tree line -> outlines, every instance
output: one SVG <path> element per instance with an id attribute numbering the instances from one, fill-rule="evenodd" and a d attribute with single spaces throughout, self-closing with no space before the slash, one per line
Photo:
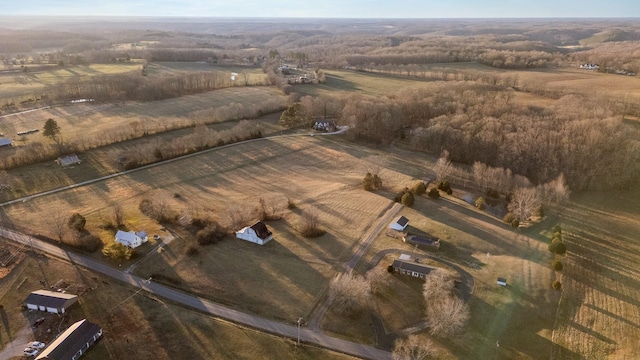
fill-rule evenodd
<path id="1" fill-rule="evenodd" d="M 513 91 L 501 87 L 467 82 L 437 84 L 430 88 L 405 90 L 389 96 L 371 96 L 356 94 L 314 98 L 304 97 L 299 102 L 300 121 L 305 122 L 326 112 L 350 127 L 346 134 L 349 139 L 387 146 L 396 139 L 406 138 L 406 143 L 416 150 L 439 154 L 444 150 L 449 151 L 451 161 L 470 165 L 477 161 L 493 167 L 504 168 L 526 177 L 535 184 L 544 184 L 564 174 L 567 183 L 573 190 L 592 189 L 625 188 L 635 183 L 640 175 L 640 148 L 638 128 L 622 122 L 623 105 L 603 98 L 576 94 L 563 96 L 553 106 L 542 107 L 519 105 L 511 101 Z"/>

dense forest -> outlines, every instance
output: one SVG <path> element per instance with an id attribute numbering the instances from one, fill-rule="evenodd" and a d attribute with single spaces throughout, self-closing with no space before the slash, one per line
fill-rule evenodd
<path id="1" fill-rule="evenodd" d="M 581 20 L 559 22 L 550 20 L 325 20 L 304 19 L 247 21 L 242 20 L 172 19 L 158 23 L 148 18 L 123 25 L 121 21 L 103 20 L 90 25 L 77 19 L 51 19 L 48 24 L 13 19 L 4 23 L 3 34 L 0 38 L 0 59 L 5 73 L 29 70 L 24 65 L 49 64 L 62 67 L 77 64 L 109 63 L 135 60 L 140 61 L 142 72 L 61 81 L 47 86 L 41 95 L 50 102 L 79 98 L 98 98 L 102 101 L 152 101 L 239 85 L 214 72 L 198 72 L 150 77 L 143 71 L 149 62 L 166 61 L 261 66 L 267 75 L 262 80 L 240 85 L 278 85 L 289 95 L 291 102 L 299 102 L 300 118 L 307 120 L 328 112 L 350 127 L 349 139 L 380 145 L 388 145 L 404 137 L 415 150 L 439 154 L 446 150 L 453 161 L 471 165 L 478 161 L 490 166 L 507 168 L 539 184 L 547 182 L 563 173 L 573 190 L 623 188 L 635 183 L 640 176 L 640 149 L 638 127 L 624 122 L 624 117 L 640 106 L 631 100 L 624 103 L 608 97 L 548 89 L 507 76 L 493 76 L 471 70 L 444 69 L 443 64 L 473 62 L 500 69 L 514 69 L 576 67 L 582 63 L 599 63 L 599 71 L 640 72 L 640 26 L 628 20 Z M 437 87 L 426 90 L 403 90 L 384 96 L 369 96 L 354 94 L 301 98 L 278 72 L 277 67 L 283 63 L 318 69 L 345 69 L 381 73 L 438 82 Z M 529 92 L 557 100 L 552 106 L 519 105 L 512 101 L 514 91 Z M 277 110 L 281 105 L 264 107 Z"/>

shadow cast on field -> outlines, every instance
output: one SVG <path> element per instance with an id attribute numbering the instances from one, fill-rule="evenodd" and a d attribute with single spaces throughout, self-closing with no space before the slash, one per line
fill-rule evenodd
<path id="1" fill-rule="evenodd" d="M 510 302 L 504 304 L 501 308 L 497 308 L 476 297 L 472 297 L 469 303 L 472 315 L 469 326 L 476 333 L 480 336 L 480 340 L 474 343 L 472 348 L 461 346 L 452 340 L 446 340 L 442 342 L 458 358 L 491 359 L 495 358 L 502 359 L 521 358 L 524 352 L 527 358 L 541 358 L 541 354 L 549 354 L 554 345 L 551 340 L 539 335 L 543 330 L 550 330 L 553 325 L 552 320 L 554 316 L 555 304 L 547 302 L 526 304 L 520 302 L 517 294 L 508 294 L 509 289 L 505 289 L 505 297 L 513 296 Z M 541 312 L 540 309 L 549 309 Z M 545 322 L 549 323 L 547 328 Z"/>

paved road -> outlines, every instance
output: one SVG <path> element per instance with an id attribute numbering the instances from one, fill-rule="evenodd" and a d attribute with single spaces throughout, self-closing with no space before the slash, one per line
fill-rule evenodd
<path id="1" fill-rule="evenodd" d="M 136 276 L 114 268 L 108 265 L 82 255 L 67 251 L 56 246 L 8 229 L 0 227 L 0 236 L 28 246 L 34 249 L 101 273 L 114 279 L 142 289 L 150 293 L 213 315 L 225 319 L 270 333 L 296 339 L 298 334 L 298 328 L 294 325 L 289 325 L 238 311 L 199 297 L 194 296 Z M 391 353 L 362 344 L 355 343 L 325 335 L 305 328 L 300 328 L 300 340 L 306 342 L 347 354 L 368 359 L 391 359 Z"/>

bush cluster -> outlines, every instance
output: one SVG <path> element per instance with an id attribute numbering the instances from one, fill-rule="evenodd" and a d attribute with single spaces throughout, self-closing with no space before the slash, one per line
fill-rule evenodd
<path id="1" fill-rule="evenodd" d="M 415 200 L 415 198 L 413 192 L 409 188 L 405 187 L 403 190 L 397 193 L 394 199 L 395 202 L 399 202 L 406 206 L 410 207 L 414 204 Z"/>
<path id="2" fill-rule="evenodd" d="M 438 199 L 440 198 L 440 194 L 438 189 L 434 187 L 435 188 L 431 188 L 427 194 L 427 196 L 433 199 Z"/>
<path id="3" fill-rule="evenodd" d="M 438 189 L 443 191 L 447 193 L 449 195 L 451 195 L 453 191 L 452 190 L 450 183 L 446 180 L 438 182 L 437 187 Z"/>
<path id="4" fill-rule="evenodd" d="M 553 233 L 553 237 L 548 247 L 550 252 L 560 255 L 564 255 L 566 252 L 566 246 L 562 239 L 562 231 L 559 225 L 557 225 L 552 228 Z"/>
<path id="5" fill-rule="evenodd" d="M 419 181 L 412 187 L 412 191 L 414 194 L 419 196 L 425 194 L 426 192 L 426 187 L 423 181 Z"/>
<path id="6" fill-rule="evenodd" d="M 363 188 L 368 191 L 381 190 L 382 188 L 382 181 L 378 174 L 372 175 L 369 171 L 365 176 L 363 180 Z"/>

